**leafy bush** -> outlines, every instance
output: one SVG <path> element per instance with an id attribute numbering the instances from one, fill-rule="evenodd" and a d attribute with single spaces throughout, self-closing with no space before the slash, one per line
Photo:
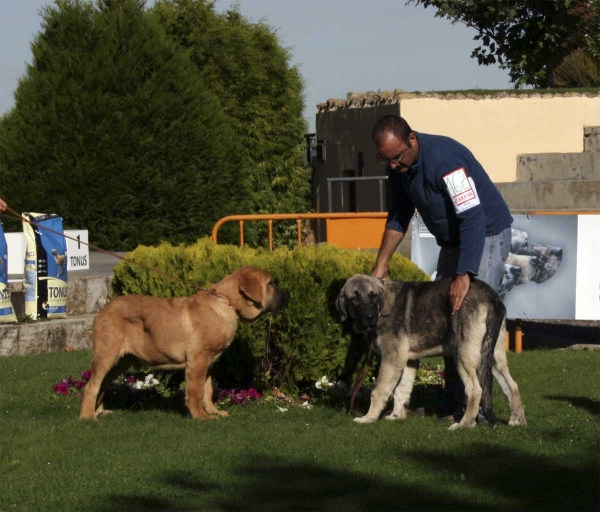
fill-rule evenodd
<path id="1" fill-rule="evenodd" d="M 375 263 L 376 253 L 339 249 L 330 245 L 298 246 L 292 249 L 280 248 L 271 253 L 265 250 L 215 244 L 208 239 L 202 239 L 190 246 L 163 244 L 155 248 L 141 246 L 129 254 L 128 258 L 196 285 L 207 286 L 220 280 L 243 265 L 253 265 L 269 271 L 276 279 L 281 287 L 290 293 L 290 302 L 285 312 L 275 315 L 267 315 L 252 325 L 240 324 L 234 342 L 215 366 L 215 376 L 222 387 L 245 387 L 252 385 L 260 389 L 275 385 L 290 391 L 306 388 L 325 375 L 352 382 L 361 358 L 368 348 L 363 338 L 344 329 L 335 310 L 335 300 L 346 279 L 356 273 L 370 273 Z M 162 297 L 190 295 L 196 291 L 193 287 L 145 269 L 139 265 L 122 262 L 115 269 L 113 289 L 116 294 L 147 294 Z M 389 278 L 410 281 L 423 281 L 428 279 L 426 274 L 403 256 L 395 253 L 390 262 Z"/>
<path id="2" fill-rule="evenodd" d="M 556 68 L 553 74 L 553 81 L 559 87 L 596 87 L 600 86 L 600 62 L 591 57 L 584 49 L 578 49 L 565 58 L 561 64 Z"/>

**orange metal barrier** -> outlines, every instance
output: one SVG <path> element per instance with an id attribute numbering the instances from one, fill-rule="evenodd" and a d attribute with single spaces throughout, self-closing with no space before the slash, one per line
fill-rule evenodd
<path id="1" fill-rule="evenodd" d="M 361 245 L 361 233 L 366 233 L 366 243 L 371 244 L 375 231 L 369 230 L 356 230 L 356 223 L 350 232 L 354 242 L 343 244 L 349 235 L 347 229 L 338 230 L 330 228 L 330 221 L 341 220 L 357 220 L 375 223 L 375 226 L 369 224 L 373 229 L 379 231 L 378 239 L 375 247 L 379 247 L 384 226 L 387 212 L 363 212 L 359 213 L 341 213 L 271 214 L 237 215 L 228 216 L 221 219 L 214 225 L 211 238 L 216 244 L 218 240 L 218 229 L 227 222 L 236 221 L 240 224 L 240 246 L 244 247 L 244 221 L 268 221 L 269 233 L 269 249 L 273 251 L 273 234 L 272 229 L 274 220 L 296 220 L 298 237 L 298 244 L 302 244 L 301 225 L 302 220 L 313 219 L 324 219 L 326 222 L 328 242 L 347 248 L 351 245 L 355 247 L 370 247 L 370 245 Z M 335 237 L 330 240 L 330 234 Z"/>
<path id="2" fill-rule="evenodd" d="M 267 221 L 269 228 L 269 248 L 273 251 L 273 239 L 272 228 L 274 220 L 296 220 L 298 237 L 298 244 L 302 244 L 301 231 L 301 221 L 308 219 L 318 219 L 326 221 L 327 233 L 327 242 L 342 248 L 378 248 L 383 234 L 387 212 L 361 212 L 357 213 L 324 213 L 258 214 L 234 215 L 221 218 L 213 227 L 211 239 L 216 243 L 219 228 L 226 222 L 238 221 L 240 226 L 240 245 L 244 247 L 244 221 Z M 599 214 L 600 212 L 587 210 L 577 211 L 568 211 L 562 210 L 556 211 L 530 211 L 526 215 L 574 215 Z M 332 220 L 341 222 L 331 223 Z"/>

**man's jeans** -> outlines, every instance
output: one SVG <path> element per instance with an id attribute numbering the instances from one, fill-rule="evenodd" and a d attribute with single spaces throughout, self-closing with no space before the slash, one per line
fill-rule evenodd
<path id="1" fill-rule="evenodd" d="M 497 292 L 502 282 L 504 275 L 504 265 L 509 253 L 511 242 L 511 228 L 509 227 L 497 235 L 486 237 L 483 253 L 478 272 L 477 279 L 485 282 Z M 464 400 L 464 387 L 456 369 L 454 359 L 450 357 L 444 357 L 445 365 L 445 384 L 442 402 L 442 414 L 447 415 L 453 413 L 457 407 L 461 405 Z M 436 280 L 455 275 L 458 262 L 458 248 L 441 248 L 438 261 Z"/>

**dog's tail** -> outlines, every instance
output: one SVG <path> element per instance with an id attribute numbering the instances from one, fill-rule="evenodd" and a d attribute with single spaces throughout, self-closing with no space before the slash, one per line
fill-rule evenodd
<path id="1" fill-rule="evenodd" d="M 500 298 L 496 294 L 492 300 L 492 306 L 488 312 L 486 320 L 486 331 L 482 342 L 481 351 L 481 361 L 477 375 L 482 389 L 481 404 L 482 413 L 486 421 L 492 426 L 496 423 L 496 419 L 493 410 L 492 389 L 493 391 L 493 374 L 492 369 L 494 362 L 494 354 L 495 348 L 506 314 L 506 309 Z"/>

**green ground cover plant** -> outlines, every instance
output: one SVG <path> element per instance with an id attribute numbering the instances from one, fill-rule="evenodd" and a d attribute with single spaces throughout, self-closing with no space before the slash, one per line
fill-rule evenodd
<path id="1" fill-rule="evenodd" d="M 70 376 L 76 379 L 91 366 L 91 352 L 76 352 L 0 358 L 0 511 L 114 510 L 462 510 L 597 510 L 599 502 L 600 382 L 598 378 L 600 352 L 533 351 L 509 355 L 510 368 L 521 389 L 529 425 L 525 428 L 507 427 L 509 413 L 505 398 L 495 384 L 494 403 L 499 422 L 495 430 L 485 426 L 453 433 L 433 415 L 411 415 L 404 421 L 380 421 L 369 426 L 354 423 L 340 404 L 318 405 L 319 390 L 313 385 L 309 398 L 316 404 L 310 407 L 269 396 L 240 405 L 229 405 L 230 417 L 212 421 L 195 421 L 188 418 L 180 398 L 133 406 L 113 401 L 114 412 L 96 422 L 78 421 L 80 397 L 58 395 L 53 386 Z M 412 408 L 427 407 L 433 397 L 415 390 Z M 442 360 L 431 359 L 423 361 L 435 368 Z M 426 374 L 419 385 L 425 391 Z"/>

